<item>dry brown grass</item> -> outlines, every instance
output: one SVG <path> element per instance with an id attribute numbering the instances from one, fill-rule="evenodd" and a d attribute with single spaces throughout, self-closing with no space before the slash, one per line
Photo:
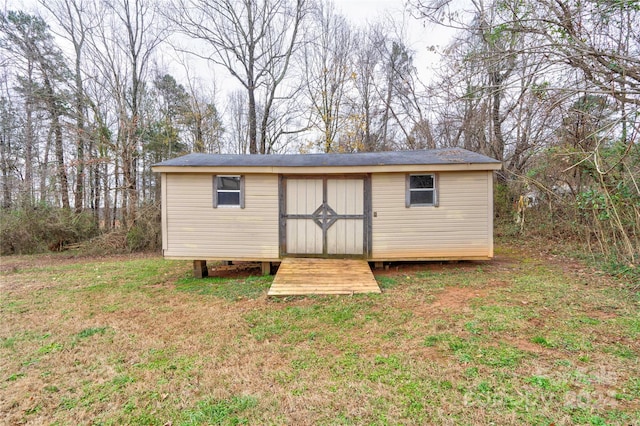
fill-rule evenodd
<path id="1" fill-rule="evenodd" d="M 266 299 L 267 279 L 246 278 L 192 280 L 189 262 L 171 262 L 147 255 L 73 259 L 70 255 L 2 258 L 0 280 L 0 424 L 390 424 L 640 424 L 640 333 L 639 296 L 576 262 L 541 254 L 532 257 L 512 248 L 500 248 L 497 260 L 487 263 L 400 265 L 378 276 L 385 293 L 373 296 Z"/>

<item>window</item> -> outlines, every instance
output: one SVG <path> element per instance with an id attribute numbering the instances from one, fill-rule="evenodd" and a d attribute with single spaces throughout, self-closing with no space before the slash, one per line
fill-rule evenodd
<path id="1" fill-rule="evenodd" d="M 426 174 L 424 175 L 407 175 L 406 196 L 406 207 L 415 206 L 433 206 L 437 207 L 438 203 L 436 187 L 436 174 Z"/>
<path id="2" fill-rule="evenodd" d="M 220 206 L 231 206 L 244 208 L 244 176 L 224 176 L 220 175 L 213 177 L 214 198 L 213 203 L 213 207 L 216 208 Z"/>

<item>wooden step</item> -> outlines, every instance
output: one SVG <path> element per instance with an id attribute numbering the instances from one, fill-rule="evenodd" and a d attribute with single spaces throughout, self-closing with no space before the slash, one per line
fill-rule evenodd
<path id="1" fill-rule="evenodd" d="M 268 292 L 268 296 L 311 295 L 345 295 L 361 293 L 382 293 L 372 273 L 367 261 L 355 259 L 330 259 L 308 258 L 285 258 L 281 263 L 273 282 Z"/>

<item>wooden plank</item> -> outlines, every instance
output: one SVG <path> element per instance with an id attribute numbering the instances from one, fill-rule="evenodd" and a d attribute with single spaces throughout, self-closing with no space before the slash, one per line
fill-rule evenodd
<path id="1" fill-rule="evenodd" d="M 370 269 L 367 261 L 358 259 L 291 258 L 285 258 L 279 268 L 268 294 L 270 296 L 301 295 L 315 294 L 320 295 L 370 293 L 381 293 L 380 289 Z"/>

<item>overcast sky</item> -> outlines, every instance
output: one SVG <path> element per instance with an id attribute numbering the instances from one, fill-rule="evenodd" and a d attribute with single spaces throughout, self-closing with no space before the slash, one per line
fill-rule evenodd
<path id="1" fill-rule="evenodd" d="M 334 0 L 337 9 L 354 21 L 360 20 L 363 21 L 374 18 L 378 15 L 380 15 L 386 11 L 394 13 L 399 12 L 401 13 L 404 8 L 405 0 Z"/>
<path id="2" fill-rule="evenodd" d="M 368 22 L 373 23 L 377 21 L 388 22 L 389 16 L 393 17 L 394 21 L 399 23 L 403 22 L 409 48 L 414 51 L 414 64 L 417 68 L 420 79 L 425 83 L 429 81 L 432 73 L 431 68 L 439 59 L 438 55 L 427 50 L 431 46 L 442 47 L 446 45 L 451 36 L 451 32 L 443 28 L 425 27 L 423 22 L 412 17 L 406 8 L 406 0 L 332 0 L 337 12 L 341 13 L 356 26 L 365 26 Z M 32 12 L 36 9 L 37 0 L 0 0 L 0 4 L 5 10 L 12 9 L 22 9 Z M 235 80 L 223 71 L 215 70 L 215 74 L 218 90 L 225 87 L 235 86 Z M 170 52 L 166 52 L 167 54 L 160 62 L 170 66 L 177 75 L 181 75 L 180 66 L 170 65 L 172 61 L 171 57 L 176 57 Z M 209 78 L 212 70 L 197 73 Z M 196 69 L 210 68 L 208 64 L 201 63 Z M 189 62 L 197 63 L 202 61 L 195 61 L 191 58 Z"/>
<path id="3" fill-rule="evenodd" d="M 425 27 L 423 22 L 412 17 L 406 8 L 406 0 L 333 0 L 337 10 L 347 17 L 351 22 L 357 25 L 364 25 L 368 22 L 372 22 L 390 15 L 398 22 L 404 21 L 409 47 L 415 51 L 414 63 L 418 70 L 421 78 L 424 82 L 429 79 L 430 68 L 439 58 L 437 54 L 427 51 L 430 46 L 443 47 L 447 45 L 453 32 L 444 28 Z"/>
<path id="4" fill-rule="evenodd" d="M 437 61 L 438 56 L 428 51 L 429 46 L 443 46 L 447 44 L 451 34 L 443 28 L 425 28 L 422 22 L 410 16 L 406 8 L 406 0 L 333 0 L 336 10 L 346 16 L 353 24 L 360 26 L 380 20 L 384 20 L 391 16 L 398 22 L 404 22 L 409 47 L 415 51 L 414 63 L 423 79 L 428 80 L 429 67 Z M 29 11 L 34 11 L 38 0 L 0 0 L 0 4 L 4 10 L 15 9 L 25 9 Z"/>

